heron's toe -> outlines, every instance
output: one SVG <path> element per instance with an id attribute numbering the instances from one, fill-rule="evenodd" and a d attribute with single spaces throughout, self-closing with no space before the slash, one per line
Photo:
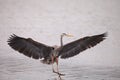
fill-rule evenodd
<path id="1" fill-rule="evenodd" d="M 65 74 L 59 73 L 57 73 L 61 76 L 65 76 Z"/>

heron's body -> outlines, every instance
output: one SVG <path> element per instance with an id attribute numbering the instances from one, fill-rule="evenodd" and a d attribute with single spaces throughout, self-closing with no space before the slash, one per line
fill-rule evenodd
<path id="1" fill-rule="evenodd" d="M 56 46 L 52 46 L 54 47 L 52 51 L 51 52 L 48 57 L 47 57 L 40 61 L 43 63 L 46 64 L 54 64 L 52 63 L 56 62 L 56 58 L 58 58 L 59 52 L 59 48 L 60 50 L 59 46 L 55 45 Z"/>
<path id="2" fill-rule="evenodd" d="M 96 45 L 105 39 L 106 35 L 106 33 L 101 34 L 92 36 L 88 36 L 83 38 L 81 38 L 77 40 L 64 45 L 63 44 L 63 40 L 62 42 L 63 36 L 71 36 L 65 33 L 64 32 L 61 36 L 60 41 L 61 39 L 61 45 L 60 47 L 56 46 L 48 46 L 46 45 L 33 40 L 34 39 L 28 38 L 23 38 L 15 35 L 11 35 L 11 36 L 8 40 L 8 42 L 9 46 L 13 48 L 15 50 L 25 55 L 26 56 L 31 57 L 35 59 L 42 59 L 41 62 L 47 64 L 54 64 L 52 63 L 56 62 L 58 66 L 58 58 L 61 57 L 63 59 L 69 58 L 74 56 L 87 49 L 92 47 Z M 57 72 L 54 71 L 54 68 L 53 71 L 54 72 L 58 74 L 59 74 L 59 71 Z"/>

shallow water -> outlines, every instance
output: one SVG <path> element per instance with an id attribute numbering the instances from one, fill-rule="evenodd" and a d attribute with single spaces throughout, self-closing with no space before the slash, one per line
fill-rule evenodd
<path id="1" fill-rule="evenodd" d="M 39 62 L 39 60 L 35 60 L 25 57 L 19 56 L 21 57 L 17 56 L 19 57 L 13 56 L 1 56 L 0 59 L 0 80 L 58 80 L 58 78 L 56 74 L 52 73 L 52 71 L 51 66 L 46 65 Z M 59 65 L 60 69 L 61 72 L 67 74 L 64 76 L 62 76 L 62 79 L 65 80 L 120 80 L 120 67 L 110 67 L 94 66 L 90 66 L 74 65 L 70 65 L 63 63 Z"/>

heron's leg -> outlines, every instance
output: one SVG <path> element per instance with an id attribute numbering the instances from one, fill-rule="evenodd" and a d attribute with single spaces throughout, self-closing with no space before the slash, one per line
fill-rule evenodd
<path id="1" fill-rule="evenodd" d="M 52 69 L 55 74 L 54 65 L 53 66 L 54 63 L 54 57 L 52 57 Z"/>
<path id="2" fill-rule="evenodd" d="M 59 77 L 60 75 L 64 76 L 66 74 L 61 74 L 59 71 L 58 62 L 58 58 L 56 58 L 57 70 Z"/>
<path id="3" fill-rule="evenodd" d="M 58 58 L 56 58 L 57 70 L 59 73 L 58 66 Z"/>
<path id="4" fill-rule="evenodd" d="M 54 57 L 52 55 L 52 69 L 54 73 L 59 73 L 55 71 L 54 68 L 54 64 L 53 66 L 54 62 Z M 58 66 L 58 62 L 56 62 L 57 64 Z M 58 71 L 58 70 L 57 69 L 57 71 Z"/>
<path id="5" fill-rule="evenodd" d="M 53 73 L 59 74 L 58 75 L 59 79 L 62 80 L 61 76 L 65 74 L 63 74 L 59 73 L 58 66 L 58 57 L 57 59 L 55 58 L 56 61 L 55 61 L 57 65 L 57 71 L 54 70 L 54 64 L 53 66 L 54 62 L 54 57 L 52 57 L 52 67 Z"/>
<path id="6" fill-rule="evenodd" d="M 59 75 L 59 79 L 62 80 L 62 79 L 59 72 L 55 71 L 54 68 L 54 64 L 53 66 L 54 62 L 54 57 L 52 57 L 52 67 L 53 73 L 55 73 Z"/>
<path id="7" fill-rule="evenodd" d="M 52 69 L 54 73 L 59 74 L 58 72 L 54 70 L 54 57 L 52 55 Z"/>

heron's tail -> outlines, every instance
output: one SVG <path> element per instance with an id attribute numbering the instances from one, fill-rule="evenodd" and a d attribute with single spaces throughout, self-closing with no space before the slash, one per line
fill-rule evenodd
<path id="1" fill-rule="evenodd" d="M 48 64 L 48 65 L 52 64 L 52 61 L 48 59 L 44 59 L 40 61 L 44 64 Z"/>

